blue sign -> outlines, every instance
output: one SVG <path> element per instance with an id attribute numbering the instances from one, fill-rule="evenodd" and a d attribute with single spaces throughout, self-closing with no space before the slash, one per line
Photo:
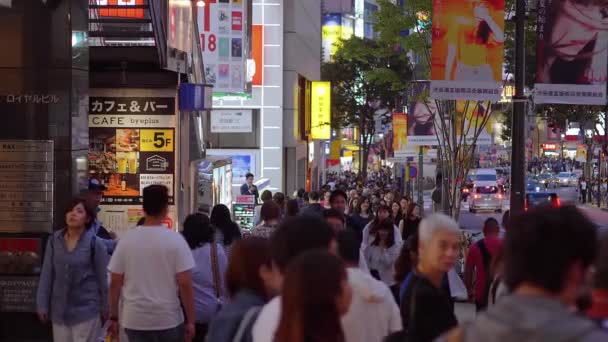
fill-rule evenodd
<path id="1" fill-rule="evenodd" d="M 416 178 L 418 174 L 418 170 L 417 167 L 413 166 L 410 166 L 409 172 L 410 178 Z"/>
<path id="2" fill-rule="evenodd" d="M 179 111 L 195 111 L 210 110 L 212 107 L 212 85 L 208 84 L 203 84 L 181 83 L 179 90 Z"/>

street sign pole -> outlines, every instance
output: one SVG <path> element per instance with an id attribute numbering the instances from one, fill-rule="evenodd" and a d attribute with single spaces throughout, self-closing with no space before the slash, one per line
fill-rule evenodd
<path id="1" fill-rule="evenodd" d="M 524 186 L 525 170 L 525 115 L 527 100 L 524 94 L 525 80 L 525 32 L 526 0 L 516 0 L 516 26 L 515 49 L 515 95 L 513 99 L 512 135 L 511 184 L 510 209 L 512 214 L 521 213 L 523 209 L 525 190 Z"/>
<path id="2" fill-rule="evenodd" d="M 423 146 L 419 146 L 418 165 L 417 185 L 418 199 L 418 204 L 420 212 L 423 217 L 424 214 L 424 207 L 423 190 L 424 192 L 423 185 Z"/>

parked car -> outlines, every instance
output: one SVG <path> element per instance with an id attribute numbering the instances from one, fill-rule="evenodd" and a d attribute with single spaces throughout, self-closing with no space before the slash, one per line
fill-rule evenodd
<path id="1" fill-rule="evenodd" d="M 469 206 L 469 211 L 473 213 L 477 212 L 479 210 L 489 210 L 497 212 L 502 212 L 502 209 L 504 196 L 499 189 L 498 186 L 482 186 L 480 187 L 476 186 L 473 190 Z"/>
<path id="2" fill-rule="evenodd" d="M 533 209 L 534 208 L 544 206 L 560 207 L 561 203 L 560 199 L 557 193 L 553 192 L 530 192 L 526 193 L 524 207 L 525 210 Z"/>

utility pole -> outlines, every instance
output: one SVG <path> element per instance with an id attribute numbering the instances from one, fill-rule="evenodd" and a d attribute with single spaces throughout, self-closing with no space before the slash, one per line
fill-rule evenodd
<path id="1" fill-rule="evenodd" d="M 421 215 L 424 215 L 424 204 L 423 193 L 424 189 L 423 174 L 423 146 L 419 146 L 418 165 L 417 185 L 418 191 L 418 200 L 417 200 L 419 208 Z"/>
<path id="2" fill-rule="evenodd" d="M 526 0 L 516 0 L 516 26 L 515 49 L 515 95 L 513 99 L 512 136 L 511 194 L 510 199 L 510 209 L 512 214 L 522 213 L 524 204 L 525 188 L 525 120 L 527 99 L 524 94 L 525 82 L 525 30 Z"/>

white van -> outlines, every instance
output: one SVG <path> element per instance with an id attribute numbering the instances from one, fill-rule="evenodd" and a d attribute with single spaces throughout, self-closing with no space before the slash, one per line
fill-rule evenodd
<path id="1" fill-rule="evenodd" d="M 483 187 L 498 187 L 498 180 L 497 173 L 495 169 L 476 169 L 472 171 L 472 177 L 471 177 L 473 181 L 474 187 L 478 188 Z"/>

